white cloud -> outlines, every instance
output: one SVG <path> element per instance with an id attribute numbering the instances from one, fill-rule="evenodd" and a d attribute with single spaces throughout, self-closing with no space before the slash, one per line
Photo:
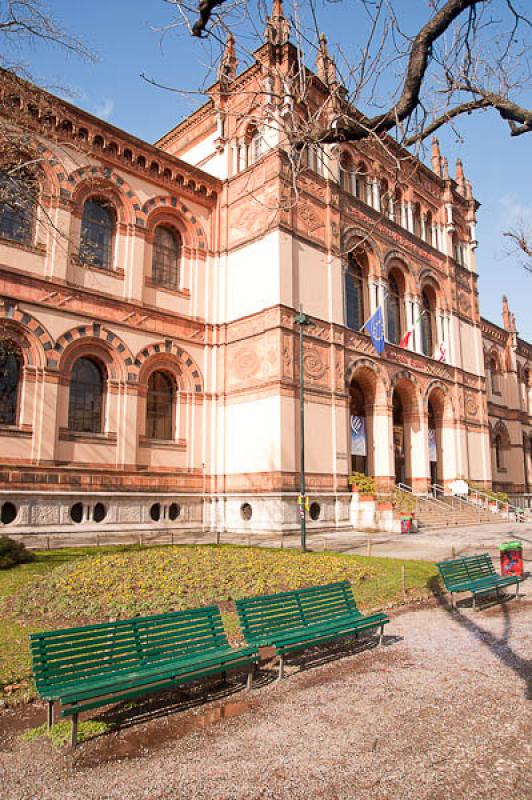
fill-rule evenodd
<path id="1" fill-rule="evenodd" d="M 114 108 L 114 101 L 110 98 L 102 98 L 101 100 L 94 103 L 94 114 L 98 117 L 105 120 L 109 119 L 113 112 Z"/>

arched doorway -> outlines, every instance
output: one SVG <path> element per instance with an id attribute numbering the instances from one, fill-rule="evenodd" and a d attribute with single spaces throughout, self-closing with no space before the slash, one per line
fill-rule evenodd
<path id="1" fill-rule="evenodd" d="M 393 399 L 393 439 L 394 457 L 395 479 L 396 483 L 406 483 L 406 462 L 404 413 L 402 400 L 398 392 L 394 390 Z"/>
<path id="2" fill-rule="evenodd" d="M 372 477 L 375 473 L 374 452 L 374 427 L 375 405 L 377 386 L 377 376 L 369 366 L 361 365 L 355 369 L 350 383 L 349 396 L 349 443 L 351 458 L 351 473 L 359 472 Z"/>
<path id="3" fill-rule="evenodd" d="M 441 439 L 441 420 L 439 421 L 436 414 L 432 400 L 428 400 L 428 437 L 429 457 L 430 477 L 431 485 L 439 484 L 442 479 L 440 461 Z"/>

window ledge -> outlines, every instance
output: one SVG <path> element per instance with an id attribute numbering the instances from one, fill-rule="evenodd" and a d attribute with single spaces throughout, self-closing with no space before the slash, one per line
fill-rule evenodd
<path id="1" fill-rule="evenodd" d="M 31 438 L 33 434 L 32 425 L 19 425 L 21 426 L 14 425 L 0 424 L 0 436 L 3 437 Z"/>
<path id="2" fill-rule="evenodd" d="M 72 431 L 62 427 L 59 431 L 59 441 L 73 441 L 91 443 L 112 444 L 116 444 L 117 440 L 117 436 L 116 433 L 96 433 Z"/>
<path id="3" fill-rule="evenodd" d="M 0 244 L 12 247 L 31 253 L 39 255 L 46 255 L 46 247 L 42 244 L 30 244 L 26 243 L 0 235 Z"/>
<path id="4" fill-rule="evenodd" d="M 162 291 L 166 292 L 175 296 L 181 296 L 186 298 L 190 298 L 190 290 L 184 289 L 175 288 L 155 283 L 151 277 L 145 277 L 145 287 L 152 288 L 158 291 Z"/>
<path id="5" fill-rule="evenodd" d="M 139 436 L 139 447 L 144 448 L 148 447 L 157 448 L 161 448 L 173 450 L 186 450 L 186 442 L 184 439 L 174 440 L 166 440 L 150 438 L 145 436 Z"/>

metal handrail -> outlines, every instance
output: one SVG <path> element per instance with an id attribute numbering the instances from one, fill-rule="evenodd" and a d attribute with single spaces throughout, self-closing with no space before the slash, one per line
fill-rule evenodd
<path id="1" fill-rule="evenodd" d="M 418 501 L 424 501 L 439 507 L 445 507 L 446 510 L 448 510 L 447 504 L 441 501 L 434 497 L 430 497 L 428 494 L 420 495 L 414 495 L 412 487 L 400 482 L 396 484 L 396 488 L 405 493 L 410 494 L 416 499 L 416 509 Z"/>
<path id="2" fill-rule="evenodd" d="M 499 500 L 480 490 L 469 488 L 469 495 L 447 495 L 453 498 L 452 506 L 454 507 L 454 500 L 466 504 L 471 507 L 479 510 L 479 515 L 482 508 L 489 509 L 491 504 L 495 503 L 496 513 L 500 513 L 504 514 L 509 518 L 512 514 L 516 522 L 521 523 L 527 521 L 527 515 L 523 510 L 514 506 L 507 502 Z M 438 484 L 434 484 L 431 489 L 436 492 L 440 492 L 444 495 L 445 489 Z M 479 498 L 480 502 L 469 499 L 471 495 L 475 495 Z"/>

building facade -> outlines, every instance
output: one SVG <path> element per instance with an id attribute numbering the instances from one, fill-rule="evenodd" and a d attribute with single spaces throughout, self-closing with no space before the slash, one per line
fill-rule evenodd
<path id="1" fill-rule="evenodd" d="M 102 531 L 184 531 L 197 533 L 293 530 L 298 524 L 296 500 L 299 484 L 299 357 L 296 315 L 301 306 L 311 320 L 304 333 L 307 489 L 313 501 L 310 525 L 320 529 L 349 527 L 349 475 L 356 470 L 374 476 L 382 493 L 400 481 L 423 494 L 435 483 L 446 488 L 458 478 L 521 495 L 532 490 L 532 347 L 518 337 L 515 321 L 505 303 L 502 328 L 480 318 L 477 280 L 475 219 L 478 205 L 459 161 L 454 179 L 435 139 L 430 169 L 393 142 L 303 147 L 297 171 L 288 155 L 287 138 L 310 107 L 326 116 L 351 113 L 323 41 L 315 73 L 305 69 L 306 112 L 294 87 L 299 59 L 278 1 L 253 65 L 239 75 L 233 43 L 229 40 L 209 101 L 152 146 L 42 91 L 4 75 L 0 94 L 6 135 L 18 136 L 23 157 L 36 166 L 33 194 L 22 207 L 0 196 L 0 351 L 1 523 L 11 535 L 29 536 Z M 362 327 L 380 305 L 388 343 L 380 356 Z M 2 164 L 1 185 L 24 191 L 21 174 Z"/>

